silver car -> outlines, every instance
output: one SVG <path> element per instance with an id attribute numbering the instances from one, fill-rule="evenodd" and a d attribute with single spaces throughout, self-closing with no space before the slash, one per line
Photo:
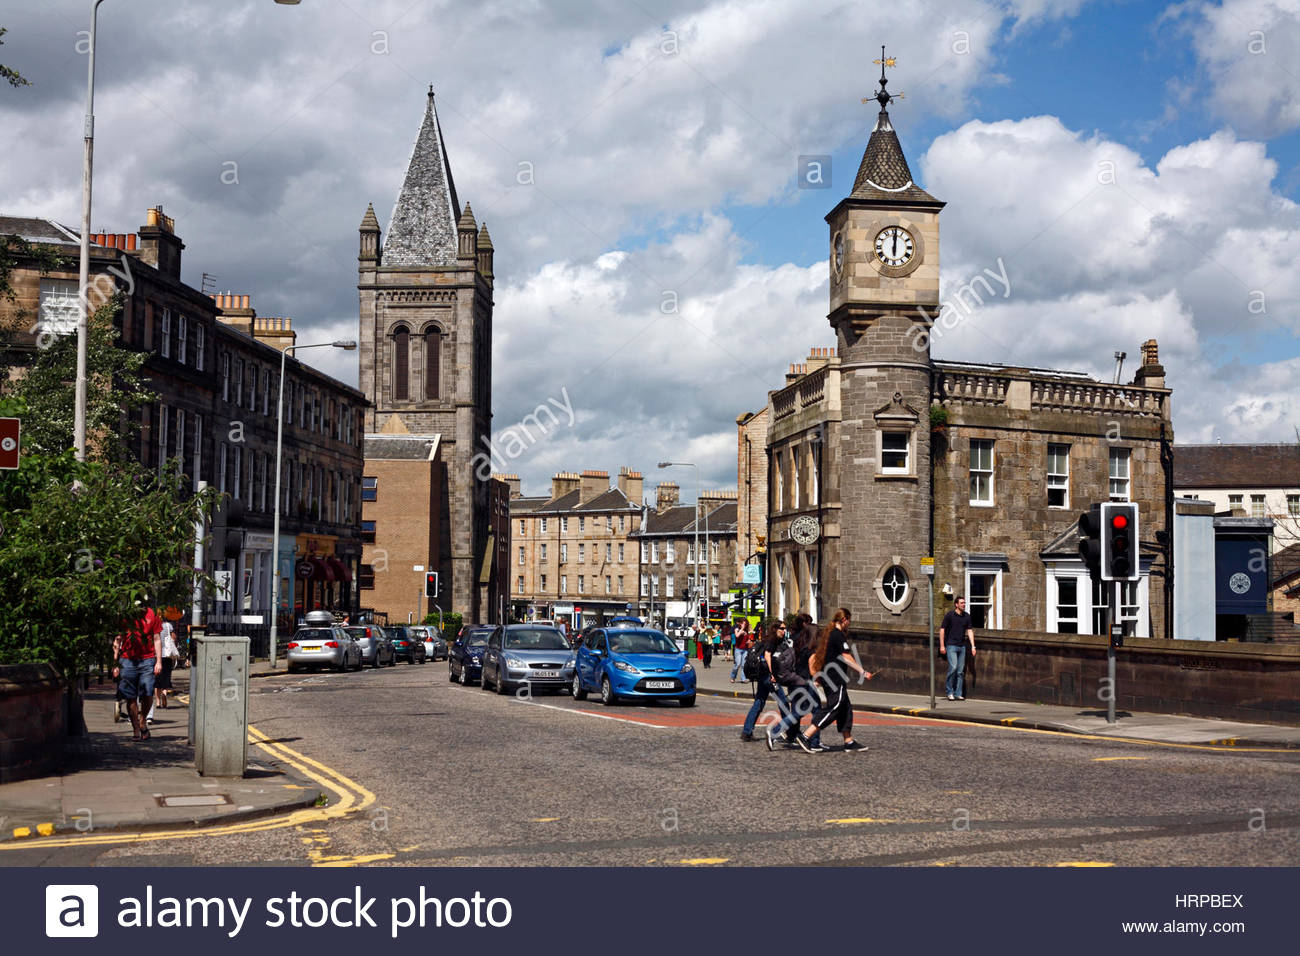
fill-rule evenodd
<path id="1" fill-rule="evenodd" d="M 287 646 L 287 668 L 289 672 L 308 666 L 328 666 L 340 671 L 350 668 L 357 670 L 362 669 L 362 650 L 355 640 L 341 627 L 304 627 L 297 631 Z"/>
<path id="2" fill-rule="evenodd" d="M 531 624 L 513 624 L 496 630 L 488 642 L 483 655 L 481 685 L 486 689 L 491 685 L 501 694 L 507 694 L 513 686 L 527 683 L 533 691 L 551 687 L 557 691 L 567 690 L 574 677 L 574 652 L 569 642 L 557 627 Z"/>
<path id="3" fill-rule="evenodd" d="M 384 665 L 395 666 L 396 658 L 392 643 L 379 625 L 357 625 L 344 627 L 345 631 L 355 640 L 361 649 L 363 664 L 377 668 Z"/>

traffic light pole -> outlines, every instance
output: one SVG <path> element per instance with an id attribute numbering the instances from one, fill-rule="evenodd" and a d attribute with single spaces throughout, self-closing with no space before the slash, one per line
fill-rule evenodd
<path id="1" fill-rule="evenodd" d="M 1109 692 L 1107 722 L 1111 725 L 1116 725 L 1116 698 L 1117 694 L 1116 681 L 1116 651 L 1113 633 L 1116 625 L 1116 621 L 1120 619 L 1118 612 L 1121 589 L 1121 581 L 1112 582 L 1111 598 L 1107 613 L 1108 655 L 1107 653 Z"/>

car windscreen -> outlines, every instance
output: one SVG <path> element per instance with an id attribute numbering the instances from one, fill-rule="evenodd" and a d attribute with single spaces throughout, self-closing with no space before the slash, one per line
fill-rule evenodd
<path id="1" fill-rule="evenodd" d="M 294 639 L 299 641 L 304 640 L 330 640 L 334 638 L 333 630 L 321 628 L 322 629 L 303 629 L 294 634 Z"/>
<path id="2" fill-rule="evenodd" d="M 485 647 L 493 631 L 491 628 L 485 628 L 468 631 L 464 639 L 464 645 L 471 647 Z"/>
<path id="3" fill-rule="evenodd" d="M 351 637 L 357 640 L 362 640 L 367 638 L 367 630 L 373 635 L 373 630 L 365 627 L 349 627 L 344 629 Z"/>
<path id="4" fill-rule="evenodd" d="M 680 653 L 675 643 L 660 632 L 648 631 L 624 631 L 617 630 L 607 632 L 611 652 L 619 653 Z"/>
<path id="5" fill-rule="evenodd" d="M 569 645 L 567 641 L 560 632 L 554 630 L 541 628 L 524 628 L 516 630 L 510 630 L 505 633 L 504 646 L 511 649 L 524 650 L 561 650 L 568 649 Z"/>

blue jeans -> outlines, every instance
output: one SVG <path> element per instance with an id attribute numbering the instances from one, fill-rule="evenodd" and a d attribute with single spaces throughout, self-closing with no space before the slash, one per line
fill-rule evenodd
<path id="1" fill-rule="evenodd" d="M 731 680 L 735 680 L 738 673 L 743 677 L 744 675 L 744 665 L 748 650 L 737 648 L 734 653 L 735 660 L 730 675 Z"/>
<path id="2" fill-rule="evenodd" d="M 758 718 L 768 700 L 770 695 L 775 694 L 779 709 L 783 715 L 788 714 L 790 705 L 783 688 L 773 683 L 769 675 L 763 674 L 758 681 L 753 704 L 750 709 L 745 720 L 742 733 L 746 735 L 752 735 Z"/>
<path id="3" fill-rule="evenodd" d="M 786 702 L 782 720 L 768 731 L 774 739 L 782 736 L 790 730 L 798 727 L 801 717 L 813 713 L 821 704 L 820 698 L 812 682 L 799 679 L 796 683 L 790 684 L 790 695 Z M 812 726 L 810 740 L 819 740 L 819 729 Z M 778 684 L 778 692 L 783 690 Z"/>
<path id="4" fill-rule="evenodd" d="M 947 694 L 958 697 L 964 697 L 964 672 L 967 646 L 964 641 L 957 646 L 949 642 L 946 646 L 946 653 L 949 666 L 945 685 Z"/>
<path id="5" fill-rule="evenodd" d="M 151 656 L 143 659 L 120 658 L 119 663 L 119 680 L 118 691 L 126 701 L 152 699 L 154 692 L 154 676 L 155 658 Z"/>

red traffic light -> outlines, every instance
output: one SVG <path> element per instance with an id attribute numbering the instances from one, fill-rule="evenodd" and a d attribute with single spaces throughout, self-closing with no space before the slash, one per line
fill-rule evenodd
<path id="1" fill-rule="evenodd" d="M 1116 514 L 1112 516 L 1111 524 L 1114 529 L 1125 529 L 1128 525 L 1128 518 L 1123 514 Z"/>

